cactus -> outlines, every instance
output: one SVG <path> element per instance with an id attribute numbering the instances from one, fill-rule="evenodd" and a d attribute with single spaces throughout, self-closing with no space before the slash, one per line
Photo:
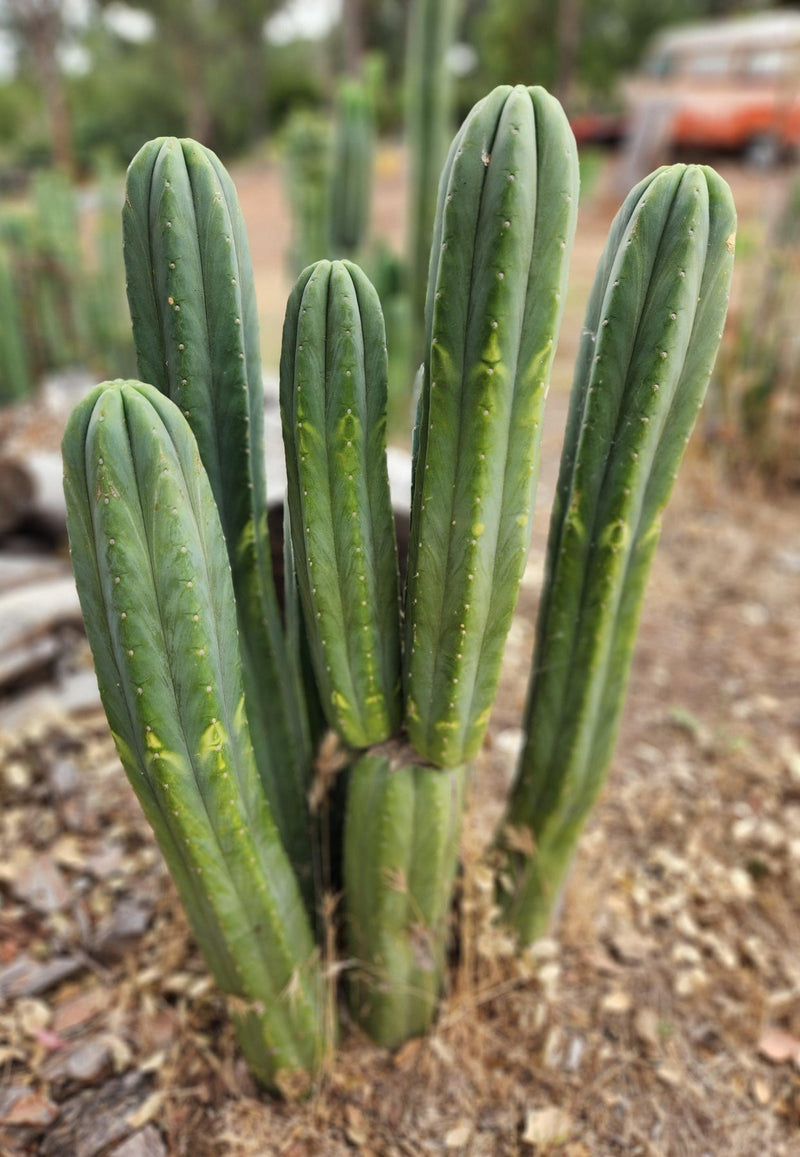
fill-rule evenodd
<path id="1" fill-rule="evenodd" d="M 387 363 L 382 314 L 377 294 L 361 270 L 350 262 L 321 262 L 302 273 L 289 299 L 284 327 L 281 369 L 281 405 L 288 480 L 288 499 L 293 546 L 315 673 L 329 722 L 353 748 L 384 742 L 397 730 L 400 720 L 400 649 L 398 564 L 385 451 Z"/>
<path id="2" fill-rule="evenodd" d="M 188 418 L 207 469 L 229 551 L 241 633 L 247 710 L 258 768 L 282 837 L 310 897 L 310 864 L 305 797 L 310 759 L 310 736 L 298 669 L 285 645 L 273 577 L 267 536 L 263 430 L 263 396 L 257 316 L 249 248 L 234 186 L 215 154 L 193 142 L 161 137 L 143 146 L 129 167 L 123 225 L 127 288 L 140 377 L 173 399 Z"/>
<path id="3" fill-rule="evenodd" d="M 371 201 L 374 127 L 372 109 L 367 89 L 362 83 L 348 79 L 341 85 L 337 99 L 331 187 L 330 240 L 330 256 L 340 256 L 356 253 L 363 245 L 368 231 Z"/>
<path id="4" fill-rule="evenodd" d="M 13 254 L 0 237 L 0 314 L 3 318 L 3 324 L 0 328 L 0 406 L 28 396 L 32 387 L 28 352 L 13 266 Z"/>
<path id="5" fill-rule="evenodd" d="M 647 575 L 659 535 L 660 519 L 710 377 L 726 313 L 732 265 L 735 213 L 727 185 L 708 167 L 678 165 L 655 172 L 634 188 L 615 219 L 589 301 L 577 365 L 551 527 L 534 662 L 525 719 L 526 740 L 500 839 L 506 858 L 503 871 L 507 917 L 525 941 L 543 932 L 581 827 L 603 781 L 613 747 Z"/>
<path id="6" fill-rule="evenodd" d="M 150 386 L 119 381 L 100 385 L 81 402 L 70 418 L 64 441 L 68 525 L 74 568 L 103 703 L 122 763 L 159 842 L 208 965 L 223 991 L 231 995 L 240 1043 L 255 1074 L 268 1085 L 288 1085 L 317 1066 L 323 1046 L 320 980 L 313 939 L 296 880 L 284 851 L 257 774 L 245 713 L 230 569 L 219 516 L 192 432 L 176 406 Z"/>
<path id="7" fill-rule="evenodd" d="M 471 759 L 482 742 L 497 684 L 504 645 L 528 551 L 538 460 L 542 411 L 561 313 L 577 206 L 577 160 L 574 139 L 559 104 L 542 89 L 501 86 L 474 107 L 452 144 L 441 179 L 426 307 L 426 360 L 419 408 L 406 603 L 405 693 L 407 726 L 412 743 L 425 758 L 442 765 L 455 765 Z"/>
<path id="8" fill-rule="evenodd" d="M 208 964 L 232 1001 L 243 1051 L 263 1083 L 292 1089 L 318 1071 L 330 1040 L 323 980 L 312 933 L 329 945 L 339 927 L 314 928 L 303 905 L 333 912 L 325 886 L 341 887 L 351 1011 L 377 1041 L 392 1047 L 429 1026 L 443 987 L 463 799 L 496 689 L 500 659 L 528 549 L 544 400 L 562 307 L 577 204 L 575 144 L 560 105 L 541 89 L 503 86 L 475 106 L 453 142 L 440 183 L 425 315 L 426 349 L 415 434 L 410 544 L 402 632 L 398 564 L 385 458 L 386 346 L 380 299 L 364 274 L 348 260 L 321 260 L 302 272 L 287 302 L 281 363 L 281 406 L 287 466 L 284 615 L 280 617 L 268 562 L 255 308 L 246 242 L 231 183 L 215 156 L 191 142 L 163 139 L 146 146 L 131 165 L 124 223 L 130 298 L 140 370 L 152 383 L 108 382 L 82 402 L 68 425 L 64 446 L 71 550 L 103 699 L 121 757 L 162 847 Z M 553 520 L 525 725 L 525 746 L 494 852 L 503 915 L 524 941 L 543 930 L 579 830 L 608 766 L 657 524 L 709 375 L 725 313 L 735 217 L 727 185 L 706 167 L 673 165 L 650 176 L 631 193 L 614 223 L 591 298 L 578 362 Z M 332 731 L 313 758 L 311 718 L 319 701 Z M 311 869 L 327 859 L 332 881 Z M 320 846 L 326 823 L 334 844 Z"/>
<path id="9" fill-rule="evenodd" d="M 358 963 L 350 978 L 350 1002 L 355 1016 L 375 1041 L 391 1048 L 428 1029 L 443 985 L 448 918 L 458 860 L 458 845 L 467 772 L 466 766 L 443 770 L 418 765 L 416 753 L 395 745 L 363 756 L 349 772 L 344 837 L 344 873 L 348 955 Z"/>
<path id="10" fill-rule="evenodd" d="M 330 245 L 330 210 L 331 152 L 330 129 L 325 118 L 309 110 L 297 110 L 288 118 L 283 141 L 286 194 L 292 225 L 289 249 L 289 264 L 294 276 L 315 261 L 327 257 Z"/>
<path id="11" fill-rule="evenodd" d="M 409 194 L 408 253 L 412 327 L 410 381 L 424 356 L 425 333 L 423 316 L 430 250 L 437 202 L 437 187 L 440 173 L 450 142 L 453 86 L 446 62 L 447 51 L 453 42 L 459 0 L 414 0 L 410 8 L 406 57 L 406 119 L 409 144 Z"/>

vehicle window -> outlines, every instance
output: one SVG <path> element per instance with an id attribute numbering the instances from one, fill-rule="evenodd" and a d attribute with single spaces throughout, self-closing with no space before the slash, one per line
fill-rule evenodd
<path id="1" fill-rule="evenodd" d="M 776 48 L 756 51 L 749 54 L 745 60 L 745 72 L 750 75 L 757 76 L 774 76 L 788 73 L 797 69 L 797 52 L 787 49 Z"/>
<path id="2" fill-rule="evenodd" d="M 647 75 L 656 78 L 663 78 L 672 75 L 676 69 L 676 61 L 674 55 L 667 53 L 658 53 L 649 57 L 644 63 L 644 70 Z"/>
<path id="3" fill-rule="evenodd" d="M 730 70 L 730 61 L 727 53 L 715 52 L 697 54 L 690 60 L 688 72 L 696 76 L 718 76 L 727 74 Z"/>

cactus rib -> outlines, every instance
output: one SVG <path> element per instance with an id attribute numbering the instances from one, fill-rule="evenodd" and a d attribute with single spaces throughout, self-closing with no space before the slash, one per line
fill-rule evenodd
<path id="1" fill-rule="evenodd" d="M 123 223 L 127 288 L 140 376 L 178 404 L 194 432 L 220 514 L 231 561 L 241 633 L 247 710 L 258 764 L 281 834 L 299 873 L 307 871 L 307 829 L 303 802 L 312 753 L 299 677 L 286 650 L 269 556 L 263 447 L 263 393 L 256 308 L 249 248 L 234 186 L 215 155 L 194 141 L 160 138 L 144 145 L 129 167 Z"/>
<path id="2" fill-rule="evenodd" d="M 710 376 L 726 312 L 733 256 L 735 213 L 727 184 L 706 167 L 677 165 L 654 172 L 631 193 L 614 221 L 588 306 L 551 525 L 546 571 L 525 723 L 527 739 L 505 817 L 512 839 L 500 834 L 512 883 L 505 898 L 508 918 L 526 941 L 542 932 L 577 835 L 601 785 L 613 747 L 646 579 L 660 532 L 660 518 Z M 528 842 L 531 852 L 513 851 Z"/>
<path id="3" fill-rule="evenodd" d="M 405 683 L 407 724 L 411 741 L 425 758 L 444 765 L 459 764 L 474 755 L 482 739 L 496 688 L 500 662 L 527 554 L 538 463 L 542 408 L 555 346 L 577 209 L 577 162 L 574 139 L 560 106 L 543 89 L 503 86 L 476 105 L 453 142 L 441 180 L 427 296 L 427 351 L 416 436 L 406 615 Z"/>
<path id="4" fill-rule="evenodd" d="M 189 429 L 176 407 L 153 388 L 132 381 L 97 386 L 73 413 L 64 436 L 65 482 L 74 568 L 103 701 L 121 760 L 157 837 L 207 961 L 223 991 L 240 998 L 237 1019 L 241 1044 L 255 1073 L 269 1086 L 314 1070 L 321 1060 L 320 986 L 311 929 L 255 767 L 244 708 L 230 570 L 217 511 Z"/>
<path id="5" fill-rule="evenodd" d="M 364 747 L 387 740 L 400 722 L 399 676 L 400 664 L 399 589 L 397 554 L 385 452 L 386 396 L 386 347 L 380 303 L 366 276 L 352 263 L 320 261 L 302 274 L 287 304 L 281 371 L 281 406 L 287 459 L 288 499 L 296 568 L 317 681 L 328 720 L 351 746 Z"/>

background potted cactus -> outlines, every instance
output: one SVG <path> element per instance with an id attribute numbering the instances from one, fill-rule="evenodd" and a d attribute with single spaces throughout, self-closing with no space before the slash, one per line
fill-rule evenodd
<path id="1" fill-rule="evenodd" d="M 575 145 L 559 104 L 540 88 L 501 87 L 475 105 L 453 142 L 441 178 L 428 281 L 425 348 L 415 432 L 411 538 L 401 590 L 385 462 L 386 351 L 379 300 L 363 273 L 349 262 L 320 262 L 302 273 L 288 302 L 280 370 L 287 476 L 284 612 L 280 611 L 268 551 L 261 437 L 261 379 L 248 247 L 231 181 L 215 156 L 193 142 L 162 139 L 145 146 L 131 164 L 124 220 L 128 290 L 141 382 L 102 383 L 79 405 L 64 438 L 71 551 L 103 700 L 123 763 L 162 848 L 208 965 L 231 1001 L 242 1049 L 259 1080 L 290 1093 L 306 1087 L 333 1045 L 334 1009 L 322 946 L 330 944 L 331 890 L 336 890 L 351 1012 L 380 1044 L 395 1045 L 429 1025 L 444 981 L 447 923 L 458 862 L 458 832 L 471 766 L 485 733 L 529 541 L 544 398 L 561 316 L 578 195 Z M 736 219 L 727 185 L 705 166 L 673 166 L 654 173 L 633 190 L 614 221 L 590 301 L 577 365 L 550 542 L 525 724 L 526 740 L 493 853 L 501 911 L 522 943 L 545 929 L 564 871 L 610 758 L 644 586 L 663 508 L 711 371 L 727 304 Z M 331 787 L 317 756 L 330 748 L 329 728 L 338 736 L 340 772 Z"/>

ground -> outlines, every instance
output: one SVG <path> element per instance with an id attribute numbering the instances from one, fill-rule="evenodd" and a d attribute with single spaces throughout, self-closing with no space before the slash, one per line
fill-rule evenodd
<path id="1" fill-rule="evenodd" d="M 613 207 L 612 177 L 606 170 L 584 208 L 545 439 L 537 528 L 467 825 L 459 949 L 439 1021 L 432 1035 L 389 1055 L 350 1031 L 312 1098 L 290 1106 L 257 1093 L 237 1054 L 222 1001 L 207 976 L 146 825 L 123 777 L 101 715 L 35 714 L 0 733 L 0 1153 L 131 1157 L 283 1154 L 289 1157 L 416 1154 L 689 1157 L 785 1157 L 800 1153 L 800 672 L 800 499 L 795 491 L 764 491 L 752 480 L 733 483 L 695 438 L 667 515 L 644 609 L 625 713 L 608 784 L 584 834 L 552 934 L 518 959 L 493 923 L 480 855 L 498 815 L 518 735 L 567 387 L 586 291 Z M 274 170 L 264 163 L 235 172 L 253 241 L 267 357 L 275 357 L 285 288 L 286 216 Z M 727 168 L 750 244 L 757 241 L 785 178 Z M 382 157 L 379 229 L 398 240 L 402 227 L 402 171 L 395 153 Z M 75 662 L 86 659 L 78 639 Z"/>

